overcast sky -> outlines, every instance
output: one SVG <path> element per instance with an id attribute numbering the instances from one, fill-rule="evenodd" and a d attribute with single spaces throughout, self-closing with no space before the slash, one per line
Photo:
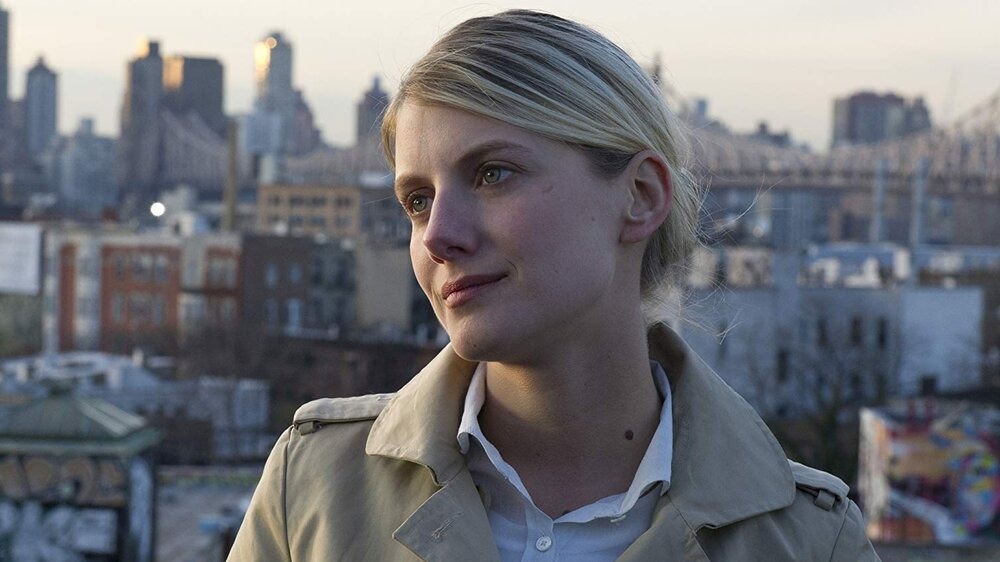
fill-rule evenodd
<path id="1" fill-rule="evenodd" d="M 906 97 L 925 96 L 935 121 L 951 120 L 1000 89 L 1000 0 L 789 0 L 723 1 L 701 0 L 569 0 L 522 3 L 427 0 L 171 0 L 0 0 L 0 5 L 11 12 L 12 98 L 23 95 L 24 73 L 41 53 L 60 76 L 60 130 L 70 132 L 82 115 L 95 116 L 100 133 L 116 133 L 126 63 L 144 37 L 160 39 L 164 53 L 220 57 L 225 67 L 227 113 L 248 111 L 253 93 L 252 44 L 273 30 L 281 30 L 295 47 L 294 83 L 303 89 L 327 141 L 346 145 L 353 138 L 354 104 L 378 73 L 391 93 L 405 69 L 444 31 L 464 19 L 513 7 L 542 9 L 589 24 L 611 37 L 645 65 L 660 51 L 671 84 L 683 96 L 707 96 L 711 114 L 738 130 L 750 130 L 761 119 L 778 129 L 790 129 L 794 138 L 822 150 L 829 142 L 833 98 L 860 89 L 896 92 Z"/>

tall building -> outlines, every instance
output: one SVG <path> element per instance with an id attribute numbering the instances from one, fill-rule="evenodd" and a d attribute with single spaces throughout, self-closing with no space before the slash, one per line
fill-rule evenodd
<path id="1" fill-rule="evenodd" d="M 180 56 L 166 56 L 163 61 L 163 100 L 164 108 L 182 116 L 193 113 L 197 115 L 215 132 L 222 138 L 226 134 L 227 119 L 223 109 L 224 91 L 224 73 L 222 63 L 217 59 Z"/>
<path id="2" fill-rule="evenodd" d="M 146 40 L 140 47 L 139 53 L 127 65 L 126 87 L 122 107 L 118 174 L 123 194 L 135 194 L 142 198 L 154 192 L 160 165 L 160 147 L 159 114 L 164 95 L 163 74 L 164 61 L 160 53 L 159 41 Z"/>
<path id="3" fill-rule="evenodd" d="M 277 181 L 281 179 L 285 156 L 307 154 L 322 144 L 319 130 L 315 126 L 313 114 L 301 90 L 294 88 L 293 75 L 293 46 L 280 32 L 274 32 L 254 45 L 254 61 L 256 92 L 254 111 L 243 120 L 245 130 L 242 144 L 254 160 L 261 163 L 262 167 L 277 171 L 269 174 L 260 172 L 271 181 Z"/>
<path id="4" fill-rule="evenodd" d="M 25 96 L 24 100 L 26 117 L 25 132 L 28 150 L 31 155 L 37 157 L 52 141 L 57 134 L 57 86 L 58 82 L 56 73 L 46 66 L 43 58 L 39 57 L 37 62 L 27 73 Z"/>
<path id="5" fill-rule="evenodd" d="M 94 131 L 93 118 L 82 118 L 75 134 L 51 143 L 39 159 L 48 184 L 56 193 L 64 208 L 85 215 L 97 215 L 106 208 L 115 206 L 118 197 L 114 180 L 115 144 L 114 139 L 97 136 Z"/>
<path id="6" fill-rule="evenodd" d="M 357 107 L 357 120 L 356 141 L 359 145 L 368 142 L 378 142 L 383 114 L 389 103 L 389 95 L 381 89 L 379 77 L 375 75 L 371 89 L 365 92 Z"/>
<path id="7" fill-rule="evenodd" d="M 279 32 L 275 32 L 255 44 L 254 57 L 257 101 L 258 108 L 282 112 L 293 108 L 295 104 L 295 97 L 292 78 L 293 48 L 289 41 Z"/>
<path id="8" fill-rule="evenodd" d="M 844 98 L 836 99 L 834 103 L 833 136 L 832 145 L 874 143 L 911 134 L 929 129 L 931 125 L 930 113 L 922 98 L 918 97 L 911 102 L 893 93 L 882 95 L 871 92 L 861 91 Z"/>
<path id="9" fill-rule="evenodd" d="M 4 129 L 7 123 L 7 106 L 9 98 L 9 14 L 0 4 L 0 130 Z"/>

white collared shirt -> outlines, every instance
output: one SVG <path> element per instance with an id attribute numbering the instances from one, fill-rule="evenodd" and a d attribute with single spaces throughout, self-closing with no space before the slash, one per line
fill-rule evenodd
<path id="1" fill-rule="evenodd" d="M 498 450 L 482 433 L 478 417 L 485 400 L 486 378 L 485 363 L 480 363 L 471 380 L 458 433 L 458 440 L 474 482 L 483 494 L 489 520 L 502 562 L 554 561 L 609 562 L 615 560 L 649 527 L 658 497 L 669 489 L 672 455 L 672 410 L 669 384 L 662 368 L 656 361 L 650 361 L 651 372 L 663 402 L 658 426 L 628 490 L 624 493 L 613 495 L 576 509 L 553 520 L 535 505 L 515 469 L 502 458 Z"/>

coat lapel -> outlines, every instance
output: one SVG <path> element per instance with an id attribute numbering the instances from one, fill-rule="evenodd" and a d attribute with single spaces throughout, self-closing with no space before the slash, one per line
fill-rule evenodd
<path id="1" fill-rule="evenodd" d="M 643 562 L 662 559 L 690 562 L 710 562 L 697 540 L 695 531 L 687 525 L 680 513 L 670 499 L 668 495 L 664 495 L 658 503 L 649 530 L 641 535 L 616 561 L 621 562 Z M 676 553 L 683 553 L 683 559 L 676 558 Z"/>
<path id="2" fill-rule="evenodd" d="M 487 517 L 480 498 L 468 471 L 462 471 L 433 495 L 404 522 L 393 534 L 393 538 L 424 560 L 431 562 L 474 560 L 482 562 L 499 562 L 499 556 Z"/>
<path id="3" fill-rule="evenodd" d="M 671 487 L 660 502 L 670 501 L 688 527 L 695 532 L 706 526 L 716 528 L 790 505 L 795 498 L 795 482 L 783 451 L 776 439 L 750 405 L 715 374 L 674 332 L 662 325 L 652 329 L 650 336 L 650 355 L 663 365 L 670 381 L 673 395 L 674 446 Z"/>

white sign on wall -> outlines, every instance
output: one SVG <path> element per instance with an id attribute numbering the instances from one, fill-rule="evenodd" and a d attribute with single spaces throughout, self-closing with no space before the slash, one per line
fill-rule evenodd
<path id="1" fill-rule="evenodd" d="M 5 222 L 0 222 L 0 294 L 12 294 L 35 295 L 39 294 L 41 287 L 40 267 L 41 269 L 42 227 L 36 224 Z"/>

